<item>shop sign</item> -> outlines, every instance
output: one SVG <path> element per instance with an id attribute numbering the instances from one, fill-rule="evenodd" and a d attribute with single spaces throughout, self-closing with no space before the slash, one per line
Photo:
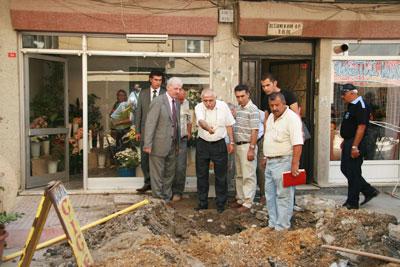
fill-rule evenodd
<path id="1" fill-rule="evenodd" d="M 59 182 L 54 185 L 48 192 L 51 199 L 54 207 L 57 213 L 64 230 L 68 238 L 68 242 L 72 248 L 77 262 L 78 266 L 89 266 L 93 264 L 93 260 L 90 253 L 81 230 L 73 210 L 72 205 L 66 191 L 65 187 Z"/>
<path id="2" fill-rule="evenodd" d="M 386 61 L 380 60 L 347 60 L 343 61 L 334 61 L 334 81 L 338 83 L 351 82 L 368 82 L 388 84 L 395 85 L 400 85 L 400 61 L 396 60 L 390 60 Z"/>
<path id="3" fill-rule="evenodd" d="M 303 27 L 303 23 L 297 22 L 269 22 L 268 24 L 267 33 L 268 35 L 283 36 L 301 36 L 302 34 Z"/>
<path id="4" fill-rule="evenodd" d="M 72 248 L 78 267 L 86 267 L 90 266 L 94 263 L 81 230 L 78 222 L 76 219 L 73 209 L 65 188 L 61 182 L 52 182 L 46 189 L 38 208 L 37 213 L 23 251 L 18 266 L 30 266 L 35 249 L 39 240 L 49 212 L 52 205 L 54 207 L 59 218 L 62 226 L 67 237 L 68 242 Z"/>

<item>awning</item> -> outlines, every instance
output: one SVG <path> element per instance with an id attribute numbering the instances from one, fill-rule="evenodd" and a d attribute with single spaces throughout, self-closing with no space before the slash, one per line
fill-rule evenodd
<path id="1" fill-rule="evenodd" d="M 91 0 L 11 0 L 11 13 L 12 25 L 15 30 L 55 32 L 103 33 L 128 34 L 162 34 L 186 36 L 213 36 L 217 35 L 218 17 L 218 9 L 209 1 L 188 1 L 171 0 L 157 1 L 153 0 L 147 1 L 142 0 L 132 1 L 106 0 L 97 1 Z"/>
<path id="2" fill-rule="evenodd" d="M 398 5 L 358 4 L 348 4 L 289 2 L 261 2 L 239 1 L 239 20 L 238 31 L 240 36 L 265 37 L 281 37 L 285 38 L 286 32 L 290 32 L 294 37 L 303 38 L 361 39 L 393 39 L 400 38 L 400 11 Z"/>

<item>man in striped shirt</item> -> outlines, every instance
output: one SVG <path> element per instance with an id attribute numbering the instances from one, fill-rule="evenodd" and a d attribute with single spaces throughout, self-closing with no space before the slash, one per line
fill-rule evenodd
<path id="1" fill-rule="evenodd" d="M 245 85 L 239 85 L 234 88 L 235 95 L 239 105 L 237 109 L 236 118 L 236 123 L 234 126 L 234 138 L 236 146 L 235 150 L 236 179 L 236 200 L 230 207 L 237 208 L 239 212 L 248 212 L 252 206 L 256 191 L 257 177 L 256 179 L 257 157 L 257 140 L 260 118 L 258 108 L 251 102 L 249 88 Z"/>

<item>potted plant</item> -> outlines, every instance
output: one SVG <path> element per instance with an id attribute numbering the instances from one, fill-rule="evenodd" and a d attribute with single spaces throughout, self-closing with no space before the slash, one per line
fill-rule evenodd
<path id="1" fill-rule="evenodd" d="M 51 147 L 51 154 L 48 163 L 48 174 L 52 174 L 57 172 L 59 168 L 59 163 L 63 161 L 64 157 L 65 149 L 63 138 L 58 136 L 54 136 L 54 138 L 52 138 Z"/>
<path id="2" fill-rule="evenodd" d="M 4 211 L 0 211 L 0 266 L 4 248 L 6 244 L 6 241 L 5 241 L 9 234 L 8 233 L 5 229 L 5 225 L 12 221 L 14 221 L 23 216 L 21 215 L 23 214 L 15 213 L 7 213 Z M 0 191 L 4 191 L 4 187 L 2 186 L 0 186 Z M 2 204 L 1 207 L 0 209 L 2 209 Z"/>
<path id="3" fill-rule="evenodd" d="M 94 94 L 89 94 L 88 97 L 88 130 L 90 130 L 92 134 L 92 145 L 93 147 L 97 147 L 97 139 L 98 135 L 101 135 L 101 130 L 102 132 L 103 128 L 101 124 L 102 115 L 99 107 L 95 105 L 97 100 L 101 98 Z"/>
<path id="4" fill-rule="evenodd" d="M 134 148 L 127 148 L 124 150 L 120 151 L 115 154 L 115 157 L 118 162 L 119 167 L 118 168 L 118 175 L 122 177 L 132 177 L 136 176 L 136 168 L 140 163 L 140 151 L 141 150 L 136 147 L 132 147 Z"/>

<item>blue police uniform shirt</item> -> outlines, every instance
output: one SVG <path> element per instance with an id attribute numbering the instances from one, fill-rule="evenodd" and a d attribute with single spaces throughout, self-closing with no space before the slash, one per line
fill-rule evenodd
<path id="1" fill-rule="evenodd" d="M 345 139 L 349 139 L 354 138 L 357 130 L 358 125 L 362 124 L 368 126 L 370 114 L 370 107 L 366 104 L 361 96 L 355 99 L 355 100 L 348 104 L 347 109 L 344 113 L 340 131 L 340 135 Z"/>

